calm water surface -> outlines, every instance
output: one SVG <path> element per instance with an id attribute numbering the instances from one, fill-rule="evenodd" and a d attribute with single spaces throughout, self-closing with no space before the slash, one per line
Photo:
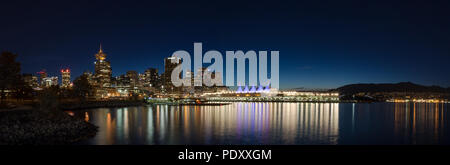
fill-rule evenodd
<path id="1" fill-rule="evenodd" d="M 84 119 L 98 126 L 100 130 L 94 138 L 81 142 L 81 144 L 97 144 L 101 145 L 116 144 L 287 144 L 291 145 L 314 144 L 326 144 L 330 145 L 343 144 L 450 144 L 450 117 L 448 104 L 418 103 L 235 103 L 225 106 L 170 106 L 164 105 L 120 108 L 102 108 L 68 112 L 70 114 Z"/>

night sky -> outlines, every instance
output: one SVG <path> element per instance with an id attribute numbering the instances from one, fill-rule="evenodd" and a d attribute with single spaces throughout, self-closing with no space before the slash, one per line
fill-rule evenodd
<path id="1" fill-rule="evenodd" d="M 394 83 L 408 81 L 425 85 L 450 86 L 450 6 L 450 2 L 440 1 L 345 1 L 283 2 L 269 1 L 213 3 L 208 1 L 192 2 L 145 2 L 127 0 L 119 2 L 107 1 L 5 1 L 0 2 L 0 51 L 11 51 L 19 54 L 18 60 L 22 63 L 22 73 L 35 73 L 43 69 L 47 70 L 51 76 L 60 76 L 59 69 L 70 68 L 72 72 L 72 80 L 86 70 L 94 71 L 94 54 L 98 51 L 100 42 L 111 64 L 114 77 L 130 70 L 141 72 L 150 67 L 157 67 L 162 73 L 163 67 L 163 59 L 178 50 L 188 50 L 193 57 L 193 42 L 203 42 L 203 52 L 213 49 L 220 51 L 225 57 L 225 50 L 280 50 L 280 88 L 333 88 L 352 83 Z"/>

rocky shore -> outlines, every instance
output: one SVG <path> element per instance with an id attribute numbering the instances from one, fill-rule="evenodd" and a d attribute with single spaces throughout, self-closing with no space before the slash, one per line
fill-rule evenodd
<path id="1" fill-rule="evenodd" d="M 73 117 L 64 112 L 63 110 L 71 110 L 95 108 L 108 107 L 114 107 L 137 106 L 145 105 L 144 101 L 120 100 L 110 100 L 108 101 L 86 101 L 82 102 L 58 101 L 51 101 L 51 105 L 43 104 L 47 107 L 53 107 L 54 110 L 47 110 L 43 109 L 38 106 L 20 106 L 12 108 L 2 109 L 0 111 L 0 145 L 51 145 L 70 144 L 93 137 L 97 133 L 98 127 L 81 119 Z"/>
<path id="2" fill-rule="evenodd" d="M 74 118 L 63 112 L 56 114 L 50 114 L 37 110 L 28 110 L 6 111 L 0 112 L 0 145 L 48 145 L 69 144 L 95 136 L 98 127 L 83 120 Z"/>

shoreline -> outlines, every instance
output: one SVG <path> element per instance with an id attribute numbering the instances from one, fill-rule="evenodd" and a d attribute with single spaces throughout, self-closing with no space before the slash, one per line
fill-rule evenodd
<path id="1" fill-rule="evenodd" d="M 232 104 L 230 103 L 203 103 L 199 104 L 193 103 L 149 103 L 146 105 L 161 105 L 178 106 L 222 106 Z"/>

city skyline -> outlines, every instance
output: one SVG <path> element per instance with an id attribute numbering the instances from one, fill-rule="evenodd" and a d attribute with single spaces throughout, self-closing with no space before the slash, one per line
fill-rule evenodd
<path id="1" fill-rule="evenodd" d="M 69 76 L 70 83 L 71 82 L 78 77 L 84 74 L 89 72 L 91 73 L 95 73 L 95 66 L 93 68 L 89 67 L 89 69 L 85 69 L 78 75 L 71 76 L 72 69 L 68 67 L 63 67 L 56 71 L 49 71 L 45 68 L 43 68 L 37 72 L 31 73 L 26 72 L 22 71 L 23 75 L 31 74 L 31 75 L 39 77 L 39 81 L 43 81 L 40 77 L 40 73 L 44 72 L 48 78 L 56 78 L 56 84 L 65 87 L 63 80 L 68 78 L 63 78 L 64 73 L 68 72 Z M 144 75 L 150 70 L 156 69 L 157 76 L 164 76 L 163 72 L 164 73 L 167 68 L 163 67 L 166 62 L 167 58 L 172 57 L 170 56 L 163 58 L 162 66 L 161 69 L 156 67 L 150 66 L 146 68 L 134 70 L 126 70 L 125 72 L 121 73 L 114 72 L 113 68 L 109 71 L 112 72 L 111 78 L 113 77 L 117 78 L 126 75 L 130 72 L 136 72 L 140 75 Z M 412 81 L 400 81 L 398 82 L 365 82 L 342 84 L 344 85 L 333 87 L 307 87 L 303 86 L 291 87 L 286 87 L 280 86 L 280 89 L 284 90 L 287 89 L 302 89 L 300 88 L 309 89 L 334 89 L 345 85 L 352 84 L 374 84 L 393 83 L 408 82 Z M 98 54 L 104 54 L 103 61 L 106 57 L 106 53 L 103 52 L 102 44 L 101 43 L 97 51 L 94 55 L 94 60 Z M 428 86 L 434 86 L 437 84 L 432 84 Z M 241 85 L 235 85 L 236 88 Z M 93 64 L 95 65 L 95 59 Z M 308 69 L 307 67 L 302 69 Z M 446 85 L 441 87 L 447 87 Z M 64 81 L 67 83 L 67 80 Z M 247 70 L 248 73 L 248 67 Z M 247 77 L 248 79 L 248 74 Z M 427 85 L 429 84 L 424 84 Z"/>
<path id="2" fill-rule="evenodd" d="M 450 86 L 450 78 L 440 74 L 450 72 L 447 62 L 450 57 L 450 50 L 446 47 L 450 42 L 447 30 L 450 25 L 448 21 L 449 11 L 445 10 L 446 2 L 426 4 L 412 2 L 405 5 L 400 2 L 352 3 L 334 2 L 324 5 L 319 2 L 295 2 L 275 4 L 266 1 L 256 4 L 241 2 L 238 6 L 225 3 L 212 4 L 205 2 L 190 3 L 186 2 L 175 6 L 162 2 L 131 3 L 125 4 L 99 1 L 65 3 L 48 1 L 27 6 L 14 2 L 5 3 L 5 8 L 2 12 L 2 20 L 10 23 L 1 27 L 0 50 L 13 52 L 19 54 L 18 59 L 22 64 L 22 73 L 33 73 L 45 69 L 52 75 L 59 75 L 59 69 L 71 68 L 72 80 L 87 70 L 94 71 L 93 56 L 97 51 L 99 43 L 102 43 L 111 63 L 113 76 L 118 76 L 132 70 L 142 73 L 148 68 L 156 68 L 162 73 L 164 67 L 163 60 L 178 49 L 192 51 L 192 42 L 204 42 L 204 50 L 216 49 L 220 51 L 231 50 L 280 50 L 280 85 L 281 89 L 302 87 L 311 88 L 334 88 L 348 84 L 361 83 L 386 83 L 409 82 L 428 85 Z M 242 6 L 253 6 L 248 8 Z"/>

